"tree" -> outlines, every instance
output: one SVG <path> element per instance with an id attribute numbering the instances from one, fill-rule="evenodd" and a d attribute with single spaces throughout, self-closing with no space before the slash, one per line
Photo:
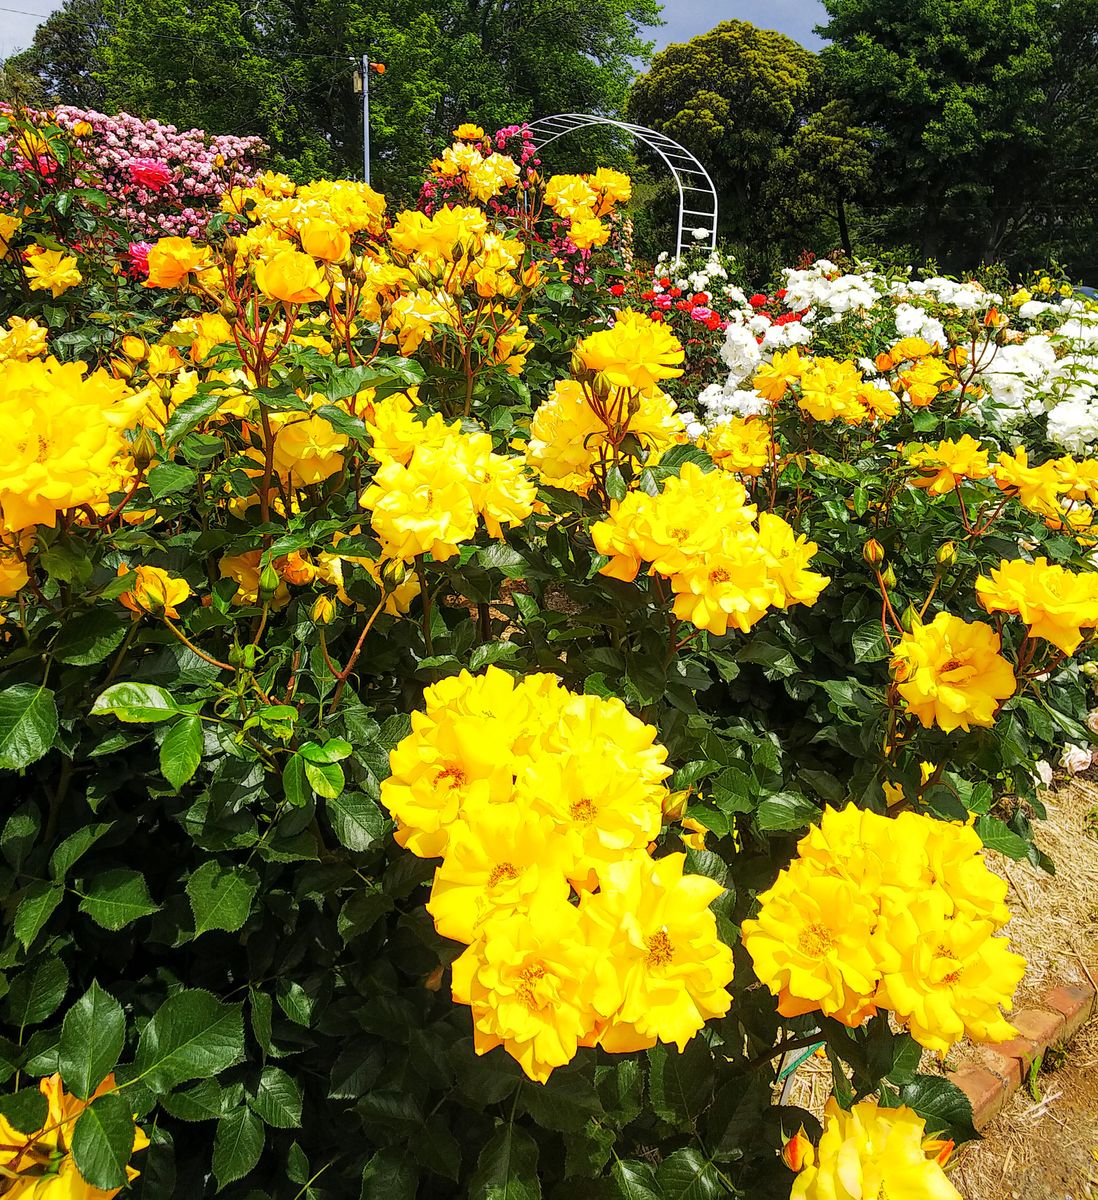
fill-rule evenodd
<path id="1" fill-rule="evenodd" d="M 110 105 L 222 132 L 259 133 L 279 158 L 301 173 L 357 170 L 361 151 L 360 101 L 351 88 L 353 66 L 363 52 L 386 66 L 386 75 L 371 78 L 371 131 L 378 185 L 404 194 L 458 122 L 470 119 L 490 128 L 562 110 L 613 112 L 622 105 L 636 58 L 644 58 L 652 47 L 640 37 L 643 26 L 659 23 L 659 0 L 349 0 L 278 0 L 258 6 L 231 0 L 151 0 L 127 4 L 102 54 L 102 78 Z"/>
<path id="2" fill-rule="evenodd" d="M 873 131 L 877 205 L 896 237 L 916 242 L 924 256 L 959 270 L 999 256 L 1021 266 L 1026 258 L 1072 248 L 1098 164 L 1094 96 L 1098 78 L 1098 3 L 1094 0 L 824 0 L 830 21 L 822 31 L 833 42 L 821 54 L 832 87 L 851 104 L 855 117 Z"/>
<path id="3" fill-rule="evenodd" d="M 719 191 L 722 232 L 753 247 L 754 254 L 766 259 L 768 250 L 788 250 L 818 235 L 821 218 L 832 228 L 845 222 L 839 208 L 858 194 L 864 181 L 864 133 L 845 127 L 846 107 L 828 104 L 818 57 L 785 35 L 733 19 L 683 44 L 673 44 L 654 57 L 650 70 L 635 81 L 628 103 L 630 118 L 674 137 L 705 162 Z"/>
<path id="4" fill-rule="evenodd" d="M 100 64 L 98 55 L 111 30 L 113 9 L 101 0 L 65 0 L 64 5 L 38 26 L 31 46 L 7 61 L 21 75 L 36 78 L 46 102 L 95 109 L 101 109 L 106 99 L 105 89 L 94 75 Z"/>

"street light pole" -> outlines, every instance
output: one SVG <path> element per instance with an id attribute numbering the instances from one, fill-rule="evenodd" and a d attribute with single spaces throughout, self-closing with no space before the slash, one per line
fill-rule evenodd
<path id="1" fill-rule="evenodd" d="M 370 184 L 370 135 L 369 112 L 369 79 L 370 63 L 367 55 L 362 54 L 360 64 L 362 87 L 363 155 L 363 162 L 364 182 Z"/>

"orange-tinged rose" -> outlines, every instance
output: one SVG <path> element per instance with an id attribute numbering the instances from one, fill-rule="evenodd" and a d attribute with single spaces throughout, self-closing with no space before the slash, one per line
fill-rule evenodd
<path id="1" fill-rule="evenodd" d="M 190 238 L 178 237 L 164 237 L 153 245 L 148 252 L 148 274 L 143 287 L 178 288 L 191 273 L 203 270 L 210 266 L 211 253 L 208 247 L 196 245 Z"/>

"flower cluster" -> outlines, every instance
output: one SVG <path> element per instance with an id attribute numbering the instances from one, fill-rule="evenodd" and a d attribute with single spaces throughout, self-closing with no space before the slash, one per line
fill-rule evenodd
<path id="1" fill-rule="evenodd" d="M 630 714 L 620 700 L 570 693 L 551 675 L 531 675 L 519 680 L 491 666 L 482 676 L 462 673 L 426 688 L 423 711 L 412 714 L 412 732 L 393 749 L 380 798 L 397 823 L 396 841 L 421 857 L 441 857 L 427 907 L 440 933 L 467 945 L 453 967 L 453 999 L 471 1006 L 478 1054 L 502 1045 L 531 1078 L 543 1082 L 583 1046 L 601 1045 L 614 1053 L 641 1049 L 665 1040 L 683 1048 L 708 1019 L 723 1015 L 731 1005 L 732 951 L 719 940 L 710 904 L 723 892 L 718 883 L 685 872 L 683 854 L 652 859 L 648 847 L 660 830 L 669 795 L 662 784 L 669 772 L 654 729 Z"/>
<path id="2" fill-rule="evenodd" d="M 1009 919 L 1005 882 L 984 865 L 980 838 L 970 827 L 953 825 L 907 811 L 889 819 L 851 805 L 842 810 L 829 809 L 798 845 L 798 855 L 768 891 L 759 895 L 760 914 L 742 925 L 742 938 L 760 979 L 778 999 L 778 1010 L 786 1018 L 817 1011 L 854 1027 L 879 1009 L 888 1009 L 923 1047 L 942 1053 L 966 1035 L 978 1041 L 1005 1041 L 1016 1033 L 999 1011 L 1011 1007 L 1011 997 L 1025 970 L 1025 960 L 1009 950 L 1007 940 L 993 936 Z"/>
<path id="3" fill-rule="evenodd" d="M 843 1111 L 832 1096 L 825 1105 L 824 1128 L 818 1147 L 813 1147 L 802 1131 L 787 1142 L 782 1154 L 785 1163 L 798 1172 L 789 1200 L 866 1200 L 870 1197 L 908 1197 L 921 1200 L 961 1200 L 961 1196 L 942 1170 L 952 1153 L 953 1142 L 926 1137 L 925 1121 L 909 1107 L 881 1108 L 875 1100 L 862 1101 Z"/>
<path id="4" fill-rule="evenodd" d="M 716 635 L 724 635 L 730 627 L 746 632 L 772 608 L 787 608 L 795 604 L 813 605 L 829 579 L 808 569 L 818 546 L 797 535 L 783 518 L 748 505 L 745 487 L 723 470 L 707 472 L 688 462 L 677 477 L 669 478 L 657 496 L 635 491 L 614 507 L 609 518 L 591 527 L 595 547 L 610 560 L 600 568 L 602 574 L 627 581 L 635 580 L 644 561 L 650 563 L 649 573 L 669 580 L 676 616 Z"/>
<path id="5" fill-rule="evenodd" d="M 987 576 L 979 576 L 975 586 L 979 601 L 987 611 L 1017 614 L 1027 626 L 1030 637 L 1043 639 L 1053 644 L 1065 655 L 1074 655 L 1084 637 L 1084 631 L 1098 627 L 1098 575 L 1073 571 L 1039 557 L 1033 561 L 1005 560 Z"/>
<path id="6" fill-rule="evenodd" d="M 632 193 L 632 184 L 628 176 L 609 168 L 600 168 L 592 175 L 555 175 L 547 182 L 543 201 L 558 217 L 567 222 L 567 239 L 576 249 L 587 250 L 606 245 L 610 237 L 610 227 L 601 219 L 613 213 L 616 205 L 628 202 Z"/>
<path id="7" fill-rule="evenodd" d="M 457 555 L 459 544 L 473 538 L 481 518 L 490 537 L 501 538 L 503 526 L 516 527 L 532 514 L 536 492 L 534 484 L 526 477 L 522 458 L 494 453 L 489 434 L 464 432 L 459 421 L 448 425 L 437 413 L 423 423 L 413 418 L 407 397 L 394 397 L 378 406 L 375 416 L 381 436 L 375 439 L 372 454 L 381 461 L 373 482 L 361 496 L 361 505 L 369 511 L 386 558 L 408 561 L 427 553 L 438 563 Z"/>

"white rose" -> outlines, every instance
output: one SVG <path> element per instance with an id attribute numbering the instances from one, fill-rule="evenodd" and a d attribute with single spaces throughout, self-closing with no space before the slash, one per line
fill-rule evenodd
<path id="1" fill-rule="evenodd" d="M 1051 786 L 1053 779 L 1053 770 L 1050 764 L 1045 760 L 1040 760 L 1035 764 L 1034 777 L 1035 781 L 1041 786 L 1047 788 Z"/>
<path id="2" fill-rule="evenodd" d="M 1091 766 L 1093 756 L 1092 751 L 1069 743 L 1064 749 L 1060 761 L 1061 767 L 1073 775 L 1080 774 Z"/>
<path id="3" fill-rule="evenodd" d="M 711 232 L 708 228 L 702 227 L 697 227 L 692 230 L 692 236 L 694 240 L 699 242 L 707 240 L 711 237 Z"/>
<path id="4" fill-rule="evenodd" d="M 1093 733 L 1098 734 L 1098 709 L 1090 711 L 1086 719 L 1087 728 Z"/>

